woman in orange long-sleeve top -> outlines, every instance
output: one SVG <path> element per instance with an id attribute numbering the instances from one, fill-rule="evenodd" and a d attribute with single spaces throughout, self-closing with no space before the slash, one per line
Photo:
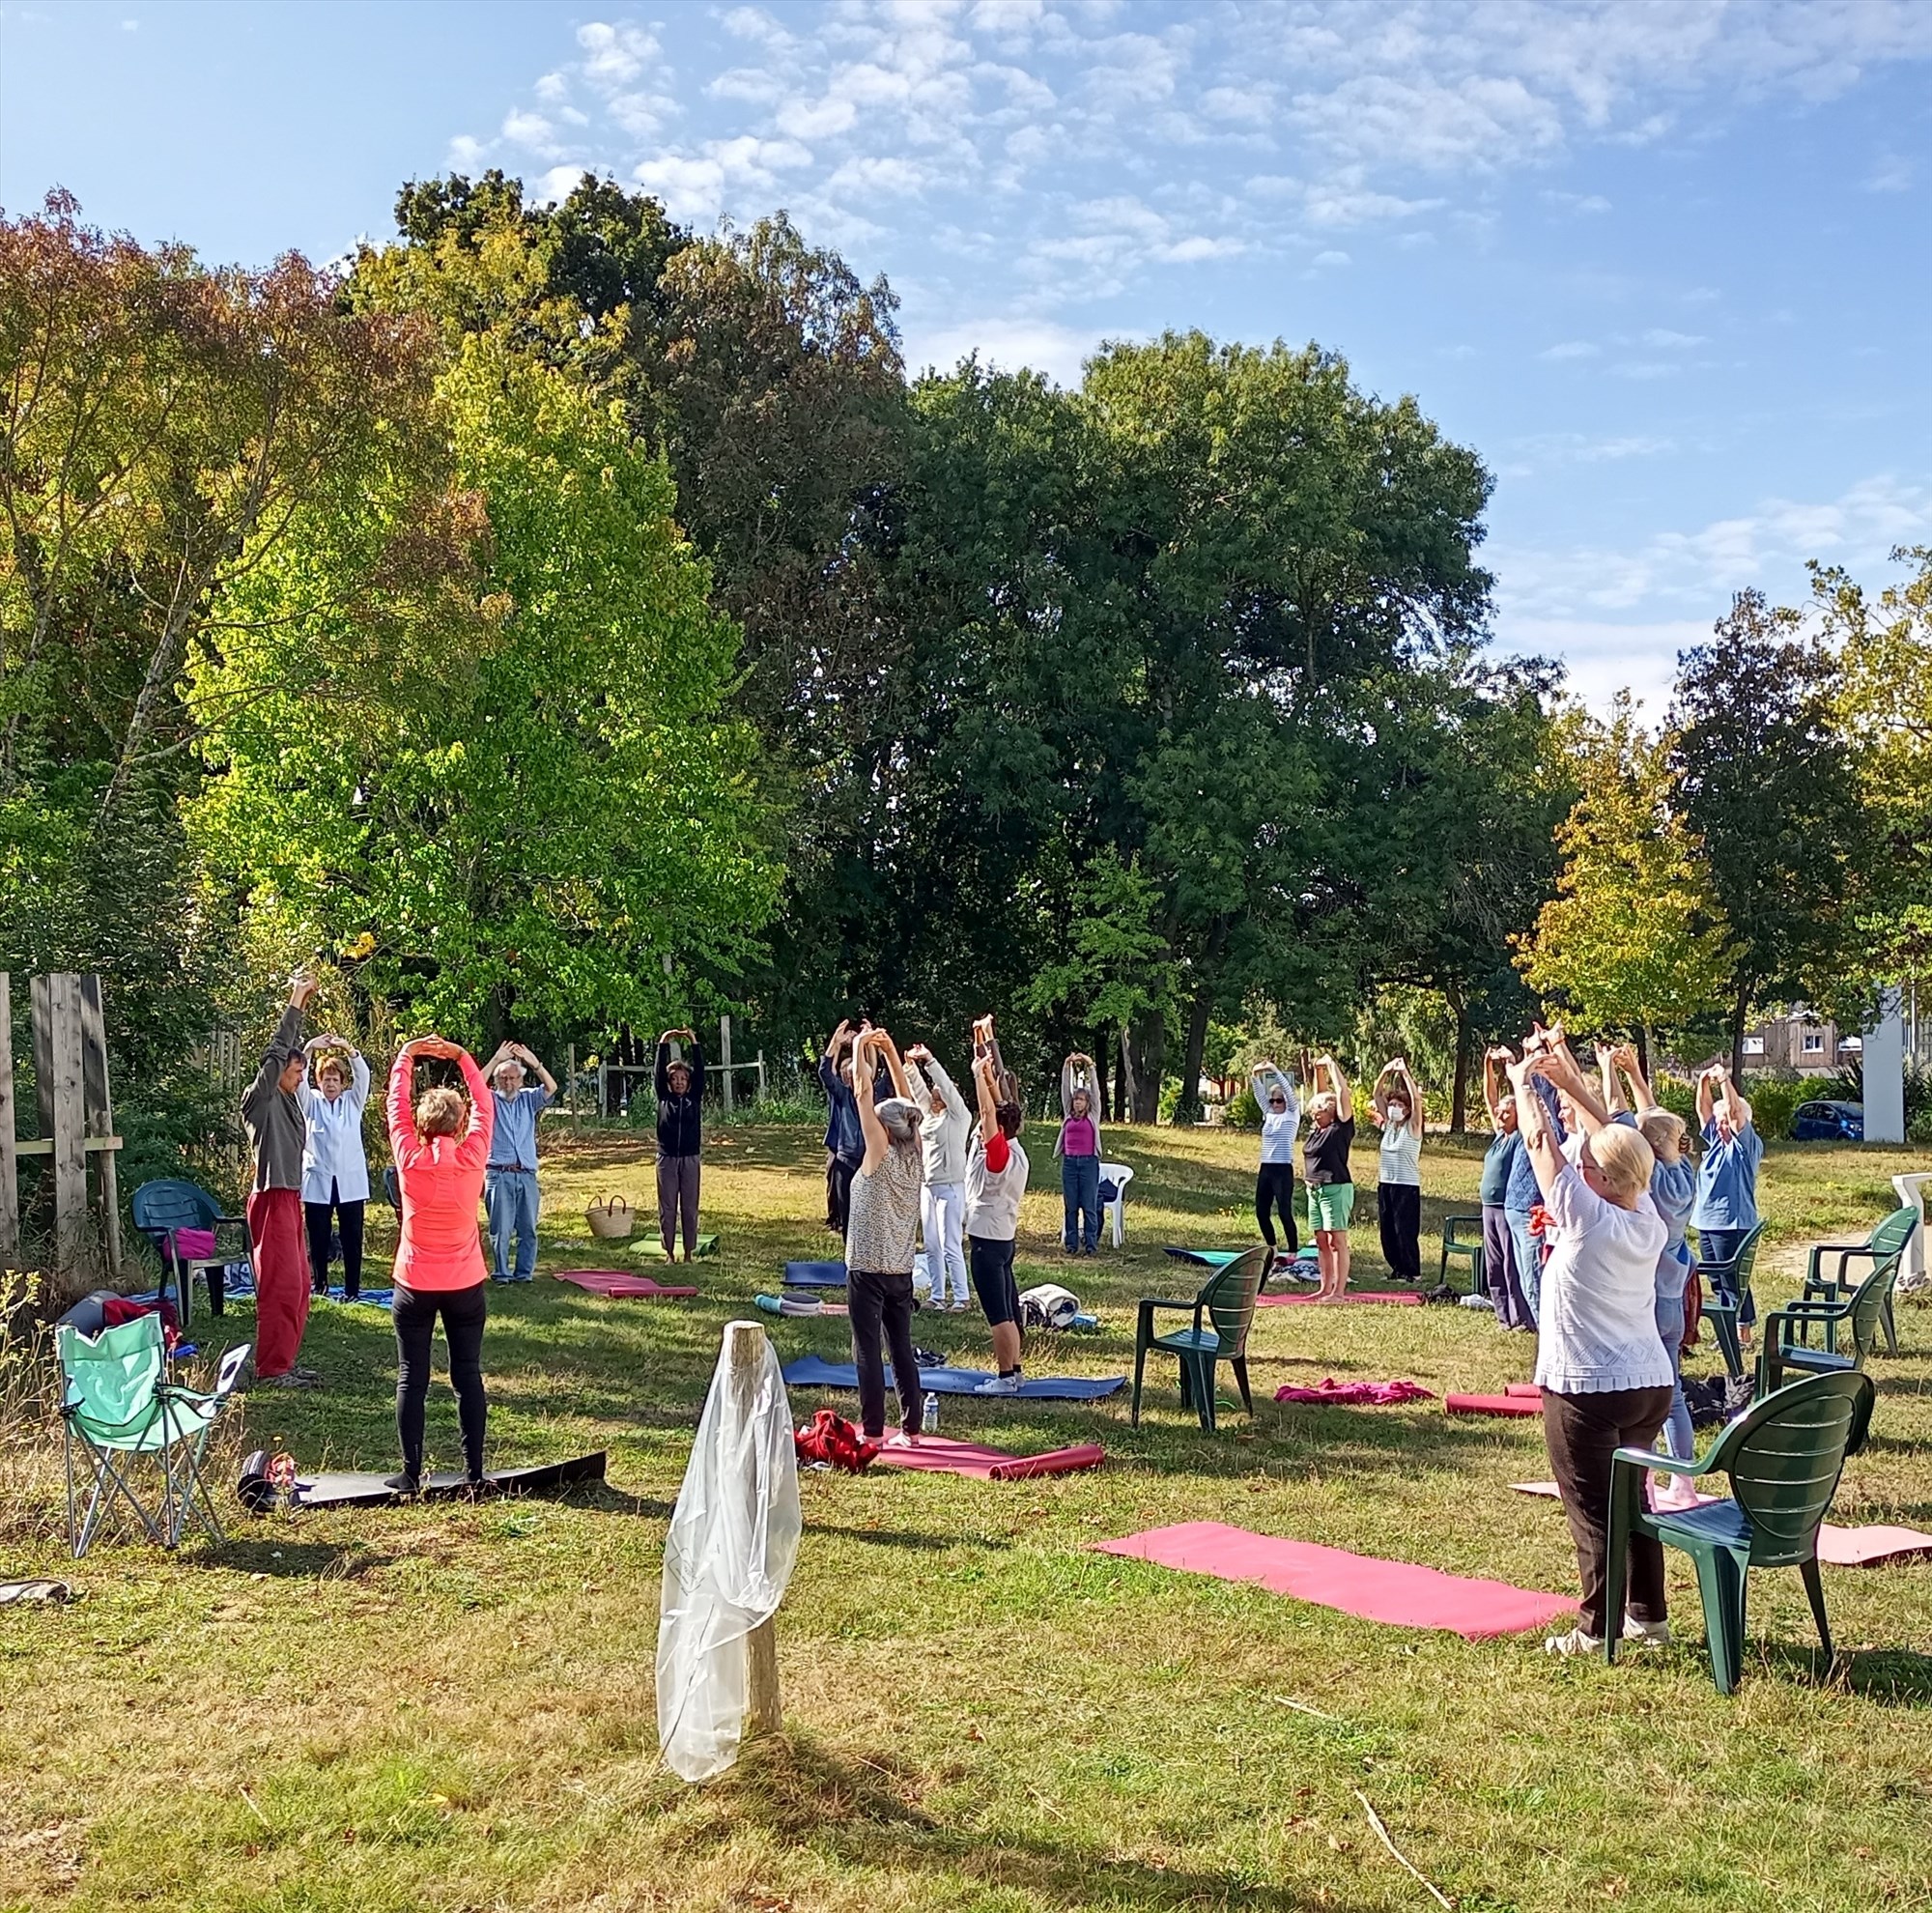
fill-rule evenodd
<path id="1" fill-rule="evenodd" d="M 397 1422 L 404 1467 L 387 1484 L 408 1495 L 418 1492 L 422 1478 L 425 1415 L 435 1323 L 440 1313 L 449 1352 L 451 1385 L 458 1398 L 467 1477 L 472 1489 L 482 1486 L 487 1407 L 481 1365 L 488 1272 L 480 1243 L 477 1216 L 492 1138 L 494 1107 L 488 1085 L 474 1060 L 461 1045 L 431 1036 L 405 1044 L 392 1065 L 386 1101 L 387 1123 L 401 1191 L 401 1227 L 394 1271 L 393 1317 L 398 1346 Z M 410 1107 L 414 1063 L 425 1056 L 457 1061 L 469 1099 L 449 1086 L 431 1087 Z"/>

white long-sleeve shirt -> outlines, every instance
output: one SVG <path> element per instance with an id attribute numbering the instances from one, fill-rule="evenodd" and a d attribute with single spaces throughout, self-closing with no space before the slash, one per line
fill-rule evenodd
<path id="1" fill-rule="evenodd" d="M 1263 1163 L 1293 1163 L 1301 1116 L 1300 1102 L 1293 1083 L 1282 1071 L 1257 1069 L 1253 1072 L 1255 1093 L 1262 1111 L 1262 1135 L 1261 1159 Z M 1275 1114 L 1268 1106 L 1270 1093 L 1278 1089 L 1286 1096 L 1287 1107 L 1285 1113 Z"/>
<path id="2" fill-rule="evenodd" d="M 339 1201 L 367 1201 L 371 1189 L 362 1134 L 362 1120 L 371 1086 L 371 1073 L 366 1060 L 358 1052 L 351 1057 L 352 1081 L 339 1098 L 331 1101 L 304 1079 L 296 1092 L 307 1124 L 302 1164 L 301 1200 L 320 1203 L 330 1201 L 332 1182 Z"/>
<path id="3" fill-rule="evenodd" d="M 917 1065 L 909 1062 L 904 1065 L 909 1087 L 922 1111 L 922 1137 L 924 1181 L 928 1186 L 945 1186 L 964 1184 L 973 1118 L 952 1078 L 935 1058 L 930 1060 L 931 1090 Z M 930 1095 L 936 1092 L 945 1102 L 945 1114 L 934 1117 L 929 1106 Z"/>

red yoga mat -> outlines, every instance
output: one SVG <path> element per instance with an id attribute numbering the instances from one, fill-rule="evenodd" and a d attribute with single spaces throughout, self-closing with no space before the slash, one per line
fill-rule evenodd
<path id="1" fill-rule="evenodd" d="M 615 1299 L 672 1299 L 695 1298 L 698 1292 L 696 1287 L 663 1286 L 646 1276 L 640 1276 L 626 1271 L 553 1271 L 555 1280 L 577 1286 L 591 1294 Z"/>
<path id="2" fill-rule="evenodd" d="M 908 1448 L 883 1447 L 874 1464 L 925 1471 L 942 1471 L 974 1478 L 1003 1481 L 1068 1472 L 1098 1467 L 1105 1457 L 1099 1444 L 1079 1444 L 1030 1456 L 1016 1456 L 987 1445 L 929 1435 L 921 1437 L 919 1446 Z"/>
<path id="3" fill-rule="evenodd" d="M 1820 1528 L 1817 1545 L 1818 1560 L 1829 1565 L 1869 1566 L 1932 1553 L 1932 1535 L 1901 1527 L 1877 1525 L 1843 1528 L 1827 1523 Z M 1511 1483 L 1518 1493 L 1560 1500 L 1560 1491 L 1553 1481 Z M 1706 1504 L 1725 1498 L 1699 1494 L 1699 1502 Z"/>
<path id="4" fill-rule="evenodd" d="M 1420 1293 L 1409 1291 L 1349 1291 L 1339 1299 L 1341 1303 L 1377 1303 L 1421 1306 L 1424 1299 Z M 1300 1305 L 1336 1305 L 1332 1303 L 1321 1303 L 1314 1293 L 1279 1293 L 1260 1295 L 1257 1299 L 1257 1306 Z"/>
<path id="5" fill-rule="evenodd" d="M 1519 1588 L 1507 1583 L 1452 1576 L 1424 1566 L 1362 1556 L 1320 1545 L 1267 1536 L 1216 1522 L 1179 1524 L 1095 1545 L 1099 1551 L 1234 1582 L 1257 1584 L 1272 1591 L 1386 1624 L 1445 1629 L 1475 1640 L 1536 1629 L 1577 1609 L 1574 1599 Z"/>
<path id="6" fill-rule="evenodd" d="M 1532 1396 L 1510 1393 L 1499 1395 L 1466 1394 L 1451 1393 L 1445 1399 L 1444 1407 L 1447 1413 L 1510 1417 L 1541 1417 L 1541 1395 Z"/>

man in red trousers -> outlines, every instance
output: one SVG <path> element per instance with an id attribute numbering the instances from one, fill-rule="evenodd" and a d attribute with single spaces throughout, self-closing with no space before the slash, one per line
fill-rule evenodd
<path id="1" fill-rule="evenodd" d="M 296 1363 L 308 1315 L 311 1282 L 306 1256 L 301 1191 L 305 1120 L 296 1093 L 306 1068 L 302 1035 L 304 1011 L 317 986 L 315 980 L 299 970 L 293 979 L 290 1001 L 254 1079 L 242 1098 L 242 1113 L 254 1156 L 254 1174 L 245 1213 L 254 1256 L 257 1300 L 256 1372 L 259 1383 L 284 1388 L 317 1386 L 320 1377 Z"/>

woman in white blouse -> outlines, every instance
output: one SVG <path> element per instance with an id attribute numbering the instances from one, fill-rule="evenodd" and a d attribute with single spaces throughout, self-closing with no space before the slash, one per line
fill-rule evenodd
<path id="1" fill-rule="evenodd" d="M 1378 1212 L 1380 1245 L 1394 1279 L 1418 1286 L 1422 1278 L 1420 1243 L 1421 1199 L 1419 1156 L 1427 1123 L 1420 1094 L 1405 1059 L 1398 1057 L 1384 1067 L 1372 1092 L 1371 1116 L 1379 1128 Z"/>
<path id="2" fill-rule="evenodd" d="M 369 1066 L 355 1045 L 337 1035 L 311 1038 L 305 1048 L 311 1060 L 318 1050 L 327 1052 L 314 1071 L 314 1085 L 305 1077 L 296 1092 L 306 1121 L 301 1191 L 314 1293 L 327 1294 L 332 1227 L 340 1236 L 344 1268 L 344 1296 L 348 1300 L 359 1297 L 365 1206 L 371 1190 L 361 1127 L 371 1082 Z"/>
<path id="3" fill-rule="evenodd" d="M 1609 1122 L 1565 1047 L 1532 1036 L 1521 1060 L 1510 1066 L 1523 1139 L 1551 1225 L 1551 1250 L 1542 1273 L 1537 1367 L 1547 1444 L 1577 1556 L 1582 1596 L 1578 1627 L 1545 1643 L 1548 1651 L 1569 1656 L 1602 1649 L 1607 1625 L 1617 1625 L 1624 1641 L 1668 1642 L 1662 1554 L 1656 1541 L 1632 1535 L 1627 1613 L 1608 1615 L 1605 1579 L 1612 1457 L 1619 1446 L 1653 1447 L 1670 1411 L 1673 1375 L 1656 1322 L 1654 1278 L 1668 1231 L 1649 1193 L 1654 1152 L 1639 1130 Z M 1543 1102 L 1530 1086 L 1539 1073 L 1570 1095 L 1580 1123 L 1567 1147 L 1559 1147 Z"/>

